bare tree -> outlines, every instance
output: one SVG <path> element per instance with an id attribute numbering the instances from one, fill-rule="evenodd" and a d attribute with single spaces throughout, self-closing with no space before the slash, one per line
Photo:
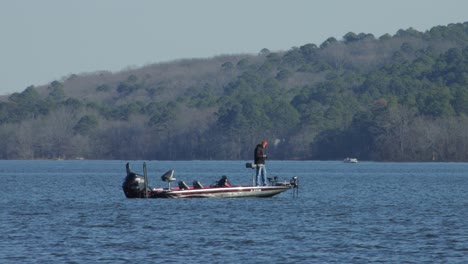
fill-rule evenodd
<path id="1" fill-rule="evenodd" d="M 411 131 L 410 126 L 415 119 L 415 112 L 408 108 L 400 105 L 395 105 L 390 107 L 386 113 L 377 119 L 377 125 L 381 132 L 376 141 L 378 147 L 379 145 L 380 152 L 384 159 L 395 160 L 401 160 L 410 159 L 408 151 L 411 145 Z"/>

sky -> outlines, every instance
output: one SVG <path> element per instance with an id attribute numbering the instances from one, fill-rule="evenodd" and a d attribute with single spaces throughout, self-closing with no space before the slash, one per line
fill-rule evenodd
<path id="1" fill-rule="evenodd" d="M 329 37 L 334 37 L 339 40 L 348 32 L 361 33 L 370 33 L 377 37 L 387 33 L 393 35 L 400 29 L 412 28 L 423 32 L 435 26 L 468 22 L 468 1 L 464 0 L 316 0 L 229 0 L 62 0 L 0 0 L 0 95 L 7 95 L 16 92 L 21 92 L 30 85 L 39 86 L 48 84 L 55 80 L 61 80 L 72 74 L 81 74 L 102 71 L 116 72 L 155 63 L 168 62 L 181 59 L 206 58 L 230 54 L 258 54 L 264 47 L 271 51 L 284 51 L 310 43 L 319 45 Z"/>

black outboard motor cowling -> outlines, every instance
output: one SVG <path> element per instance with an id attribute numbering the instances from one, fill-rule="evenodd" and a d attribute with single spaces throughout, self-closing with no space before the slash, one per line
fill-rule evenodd
<path id="1" fill-rule="evenodd" d="M 145 180 L 143 175 L 140 175 L 132 172 L 128 172 L 126 177 L 122 185 L 123 190 L 127 198 L 145 198 Z"/>

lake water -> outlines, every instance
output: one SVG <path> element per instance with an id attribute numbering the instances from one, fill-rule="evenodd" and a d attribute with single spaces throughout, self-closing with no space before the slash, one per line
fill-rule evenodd
<path id="1" fill-rule="evenodd" d="M 347 164 L 340 162 L 298 161 L 268 161 L 267 167 L 268 175 L 286 179 L 299 176 L 299 196 L 294 198 L 292 190 L 271 198 L 259 199 L 126 199 L 121 189 L 126 161 L 0 161 L 0 263 L 374 263 L 468 263 L 468 163 L 385 163 L 363 162 L 356 164 Z M 245 168 L 245 161 L 147 161 L 150 185 L 163 186 L 159 176 L 169 169 L 175 169 L 175 178 L 191 183 L 195 178 L 208 185 L 226 174 L 232 183 L 245 185 L 251 182 L 252 170 Z M 142 172 L 142 161 L 131 161 L 133 171 Z"/>

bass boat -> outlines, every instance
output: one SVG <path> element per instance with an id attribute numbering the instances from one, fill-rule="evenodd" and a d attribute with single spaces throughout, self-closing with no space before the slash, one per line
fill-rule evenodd
<path id="1" fill-rule="evenodd" d="M 272 197 L 290 189 L 294 190 L 293 195 L 298 195 L 298 180 L 297 176 L 292 177 L 289 181 L 286 180 L 282 182 L 278 181 L 278 177 L 268 178 L 270 184 L 266 186 L 254 186 L 254 181 L 252 181 L 252 186 L 235 186 L 231 185 L 227 177 L 222 175 L 221 179 L 210 185 L 202 185 L 199 181 L 194 180 L 192 185 L 190 186 L 183 181 L 178 181 L 177 186 L 171 186 L 171 183 L 176 181 L 174 174 L 174 170 L 169 170 L 161 176 L 161 180 L 169 185 L 165 188 L 153 188 L 148 185 L 148 178 L 147 174 L 146 163 L 143 163 L 143 174 L 139 174 L 131 171 L 129 162 L 126 166 L 127 175 L 122 185 L 123 191 L 127 198 L 231 198 L 254 197 Z M 255 164 L 247 163 L 245 167 L 255 169 Z"/>

